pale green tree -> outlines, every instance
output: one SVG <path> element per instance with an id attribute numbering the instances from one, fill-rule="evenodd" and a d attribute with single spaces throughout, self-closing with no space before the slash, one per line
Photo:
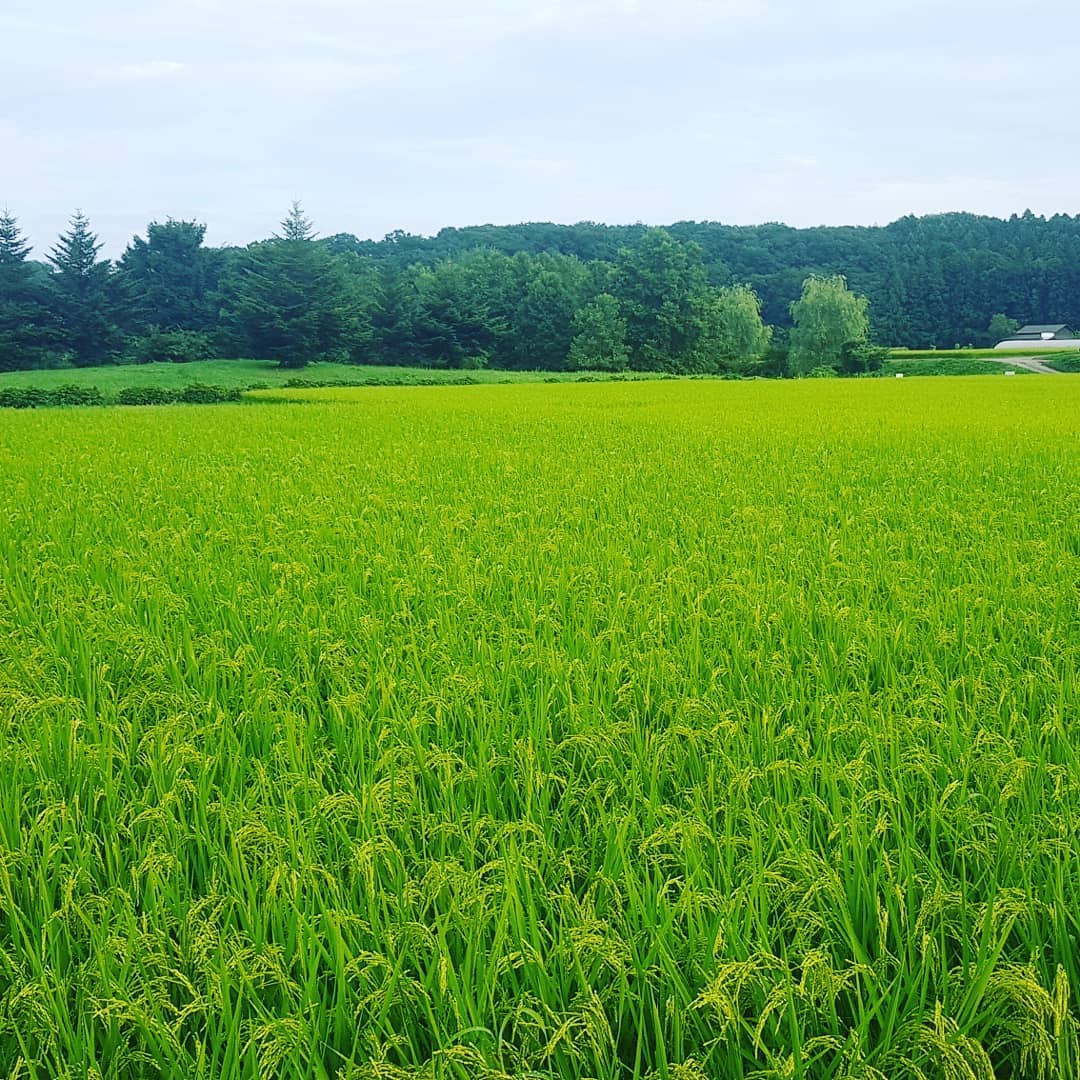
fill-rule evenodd
<path id="1" fill-rule="evenodd" d="M 869 341 L 868 299 L 851 292 L 842 274 L 828 277 L 810 276 L 804 283 L 801 298 L 790 306 L 794 325 L 791 334 L 791 367 L 796 374 L 805 374 L 821 366 L 839 371 L 845 368 L 845 358 L 857 354 Z"/>
<path id="2" fill-rule="evenodd" d="M 1001 341 L 1008 339 L 1019 329 L 1020 325 L 1018 321 L 1009 317 L 1003 313 L 995 313 L 990 321 L 987 333 L 990 345 L 994 345 Z"/>
<path id="3" fill-rule="evenodd" d="M 744 372 L 767 352 L 772 336 L 772 328 L 764 323 L 761 313 L 761 300 L 749 285 L 734 285 L 713 292 L 704 303 L 702 340 L 700 346 L 703 369 L 736 372 Z"/>

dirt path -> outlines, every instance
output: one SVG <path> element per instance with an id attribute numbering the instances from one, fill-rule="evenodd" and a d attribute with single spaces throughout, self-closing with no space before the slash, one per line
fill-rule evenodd
<path id="1" fill-rule="evenodd" d="M 1016 368 L 1022 368 L 1035 373 L 1056 375 L 1062 373 L 1050 367 L 1042 360 L 1036 357 L 987 357 L 987 359 Z"/>

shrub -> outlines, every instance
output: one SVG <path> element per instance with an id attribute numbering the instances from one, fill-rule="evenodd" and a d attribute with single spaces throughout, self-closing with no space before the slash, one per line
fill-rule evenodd
<path id="1" fill-rule="evenodd" d="M 62 385 L 54 388 L 30 387 L 11 387 L 0 389 L 0 408 L 32 408 L 100 405 L 106 402 L 98 387 L 87 387 L 75 385 Z"/>
<path id="2" fill-rule="evenodd" d="M 92 406 L 105 404 L 105 398 L 101 391 L 95 386 L 83 386 L 72 384 L 66 384 L 55 388 L 50 392 L 55 398 L 53 404 L 64 406 Z"/>
<path id="3" fill-rule="evenodd" d="M 116 404 L 141 406 L 146 405 L 157 405 L 175 403 L 179 398 L 178 391 L 164 387 L 154 386 L 144 386 L 142 387 L 125 387 L 119 390 L 115 398 Z"/>
<path id="4" fill-rule="evenodd" d="M 188 404 L 209 404 L 229 402 L 235 402 L 241 400 L 241 391 L 237 388 L 226 387 L 197 383 L 193 383 L 183 388 L 180 392 L 178 400 Z"/>
<path id="5" fill-rule="evenodd" d="M 176 330 L 166 331 L 154 329 L 146 334 L 132 339 L 124 355 L 125 362 L 135 364 L 159 362 L 186 363 L 214 359 L 216 354 L 210 335 L 201 332 L 188 330 Z"/>

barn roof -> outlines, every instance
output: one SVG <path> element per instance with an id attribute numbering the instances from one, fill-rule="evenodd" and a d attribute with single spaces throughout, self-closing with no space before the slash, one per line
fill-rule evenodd
<path id="1" fill-rule="evenodd" d="M 1014 337 L 1027 334 L 1058 333 L 1069 328 L 1065 324 L 1043 325 L 1030 324 L 1022 327 L 1013 335 Z"/>

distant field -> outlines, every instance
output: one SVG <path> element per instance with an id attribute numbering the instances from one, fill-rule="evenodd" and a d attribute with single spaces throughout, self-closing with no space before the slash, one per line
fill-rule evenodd
<path id="1" fill-rule="evenodd" d="M 318 363 L 299 369 L 282 369 L 272 362 L 240 359 L 195 362 L 187 364 L 163 363 L 0 373 L 0 389 L 34 387 L 50 390 L 67 385 L 97 388 L 108 402 L 123 390 L 149 388 L 176 390 L 197 384 L 244 390 L 252 387 L 281 388 L 290 383 L 312 384 L 421 385 L 596 381 L 610 379 L 612 375 L 588 372 L 525 372 L 494 370 L 472 370 Z M 893 350 L 884 373 L 915 375 L 1003 375 L 1003 364 L 979 358 L 992 355 L 1000 359 L 1012 354 L 974 350 L 957 352 Z M 1080 353 L 1045 357 L 1047 364 L 1063 371 L 1080 371 Z M 665 378 L 664 374 L 627 372 L 614 377 L 631 380 Z"/>
<path id="2" fill-rule="evenodd" d="M 1080 379 L 707 382 L 296 391 L 308 404 L 7 412 L 0 429 L 0 1076 L 399 1080 L 704 1080 L 758 1077 L 1076 1080 L 1080 1006 L 1080 532 Z"/>
<path id="3" fill-rule="evenodd" d="M 511 383 L 543 381 L 575 381 L 583 377 L 595 379 L 601 376 L 583 373 L 526 372 L 353 365 L 325 363 L 312 364 L 298 370 L 282 369 L 272 362 L 252 360 L 214 360 L 183 364 L 163 363 L 0 373 L 0 388 L 34 386 L 50 388 L 66 385 L 95 386 L 109 398 L 122 388 L 156 386 L 168 388 L 180 388 L 198 383 L 244 389 L 257 384 L 274 387 L 298 380 L 305 382 L 395 384 Z M 628 372 L 627 378 L 645 377 Z"/>

